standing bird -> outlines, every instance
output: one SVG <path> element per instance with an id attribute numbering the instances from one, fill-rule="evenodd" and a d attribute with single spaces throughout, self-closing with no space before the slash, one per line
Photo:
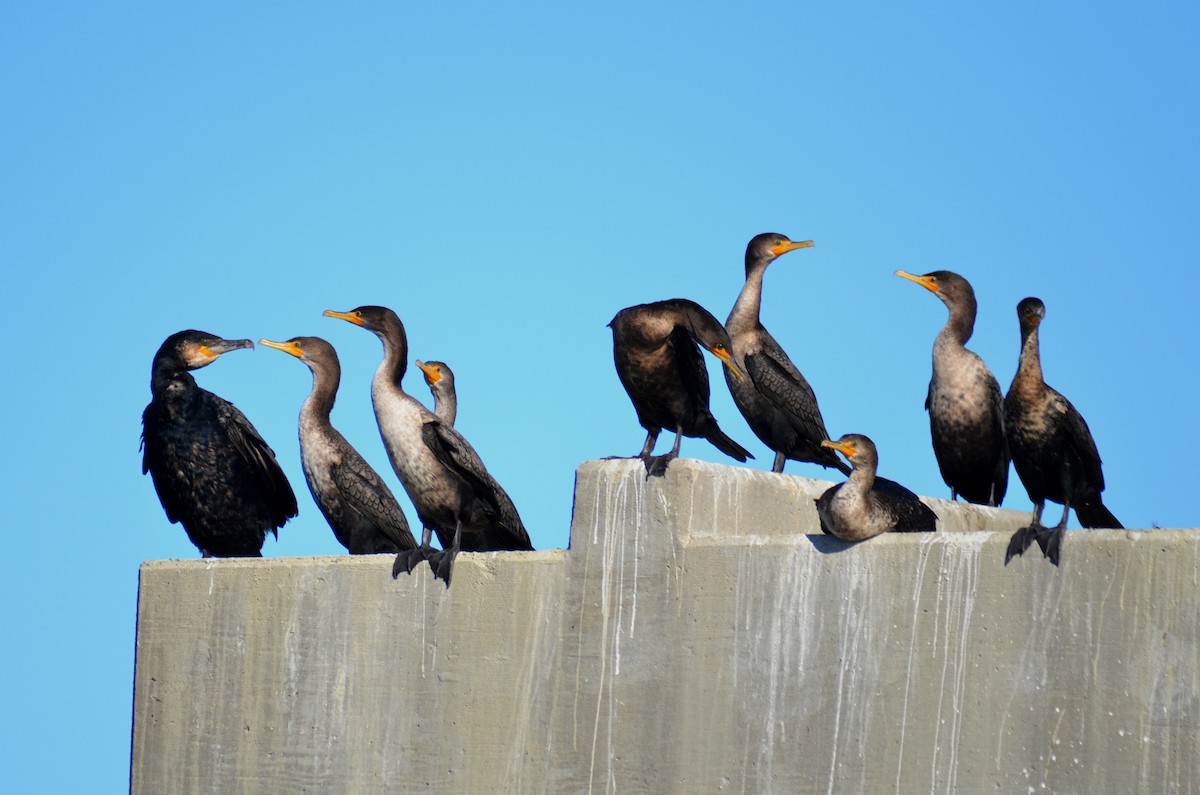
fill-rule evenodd
<path id="1" fill-rule="evenodd" d="M 1101 494 L 1105 486 L 1098 450 L 1085 420 L 1068 399 L 1044 382 L 1040 360 L 1038 330 L 1045 313 L 1043 301 L 1029 296 L 1017 305 L 1022 343 L 1018 369 L 1005 399 L 1006 425 L 1014 467 L 1034 506 L 1033 523 L 1012 535 L 1006 554 L 1005 563 L 1026 550 L 1034 539 L 1053 564 L 1058 565 L 1062 540 L 1071 508 L 1085 528 L 1124 528 L 1102 502 Z M 1063 504 L 1062 518 L 1055 528 L 1046 528 L 1040 523 L 1046 499 Z"/>
<path id="2" fill-rule="evenodd" d="M 777 342 L 759 321 L 763 280 L 767 266 L 777 257 L 792 250 L 813 246 L 813 241 L 795 242 L 780 234 L 765 233 L 756 236 L 749 242 L 745 255 L 745 282 L 725 325 L 731 339 L 734 358 L 744 367 L 746 378 L 739 378 L 730 370 L 725 370 L 725 379 L 737 406 L 758 438 L 776 453 L 772 471 L 782 473 L 787 459 L 816 463 L 826 467 L 834 467 L 848 475 L 851 470 L 833 451 L 821 445 L 828 435 L 813 389 Z"/>
<path id="3" fill-rule="evenodd" d="M 372 398 L 377 421 L 391 464 L 414 505 L 423 526 L 422 542 L 416 550 L 398 553 L 393 569 L 393 577 L 403 569 L 410 572 L 423 560 L 428 560 L 433 571 L 449 585 L 453 562 L 459 551 L 532 550 L 530 539 L 509 496 L 491 476 L 471 445 L 450 425 L 441 420 L 403 390 L 401 382 L 407 368 L 408 343 L 404 326 L 393 310 L 378 306 L 361 306 L 347 312 L 324 311 L 325 316 L 341 319 L 375 333 L 384 347 L 384 357 L 372 380 Z M 436 531 L 443 550 L 435 552 L 430 545 L 431 531 Z"/>
<path id="4" fill-rule="evenodd" d="M 337 539 L 352 554 L 393 553 L 417 547 L 407 520 L 394 496 L 382 479 L 331 423 L 330 417 L 340 382 L 341 369 L 336 350 L 323 338 L 305 336 L 279 342 L 262 339 L 259 344 L 289 353 L 307 366 L 313 375 L 313 385 L 300 410 L 299 431 L 302 465 L 309 490 Z"/>
<path id="5" fill-rule="evenodd" d="M 908 489 L 893 481 L 876 476 L 878 461 L 877 448 L 871 439 L 862 434 L 846 434 L 836 441 L 822 440 L 822 447 L 842 452 L 854 467 L 849 479 L 826 490 L 815 502 L 823 531 L 847 541 L 860 541 L 890 531 L 901 532 L 932 531 L 936 529 L 937 515 Z"/>
<path id="6" fill-rule="evenodd" d="M 952 501 L 959 496 L 972 503 L 1000 506 L 1006 491 L 1009 463 L 1009 453 L 1005 437 L 1003 397 L 998 382 L 979 356 L 965 347 L 973 332 L 977 308 L 974 292 L 967 279 L 951 271 L 937 271 L 919 276 L 896 270 L 896 275 L 914 282 L 933 292 L 949 309 L 949 319 L 935 338 L 933 349 L 933 372 L 925 405 L 929 414 L 933 447 L 943 479 L 951 488 Z"/>
<path id="7" fill-rule="evenodd" d="M 228 351 L 254 347 L 250 340 L 227 340 L 201 331 L 185 330 L 167 337 L 153 358 L 151 383 L 152 399 L 142 414 L 143 474 L 149 472 L 169 522 L 180 522 L 204 557 L 260 556 L 267 530 L 275 534 L 298 510 L 295 496 L 271 449 L 242 412 L 226 400 L 198 386 L 190 371 L 206 366 Z"/>
<path id="8" fill-rule="evenodd" d="M 699 346 L 708 350 L 739 378 L 745 377 L 733 360 L 729 335 L 717 319 L 700 305 L 685 299 L 673 299 L 623 308 L 608 324 L 613 333 L 614 359 L 618 375 L 636 410 L 639 422 L 649 433 L 639 457 L 643 460 L 648 475 L 663 476 L 670 462 L 677 457 L 682 436 L 705 438 L 724 453 L 742 462 L 754 457 L 720 429 L 709 408 L 710 389 L 707 370 Z M 650 455 L 662 428 L 674 431 L 676 436 L 671 452 L 660 456 Z"/>
<path id="9" fill-rule="evenodd" d="M 446 424 L 453 426 L 456 418 L 457 406 L 454 372 L 445 363 L 438 361 L 431 361 L 424 363 L 417 359 L 416 365 L 423 372 L 425 380 L 434 398 L 434 408 L 433 413 Z"/>

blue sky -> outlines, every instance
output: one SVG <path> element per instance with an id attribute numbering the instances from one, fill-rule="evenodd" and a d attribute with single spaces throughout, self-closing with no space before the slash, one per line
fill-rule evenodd
<path id="1" fill-rule="evenodd" d="M 184 327 L 250 339 L 321 335 L 338 347 L 345 374 L 333 421 L 394 486 L 369 405 L 369 381 L 381 353 L 374 337 L 320 314 L 372 302 L 392 306 L 407 324 L 413 357 L 444 359 L 457 373 L 460 427 L 511 494 L 539 548 L 567 545 L 574 469 L 582 460 L 639 451 L 644 435 L 613 371 L 608 321 L 620 307 L 671 297 L 693 298 L 724 319 L 741 287 L 745 242 L 764 230 L 817 241 L 770 266 L 762 318 L 816 388 L 830 433 L 865 432 L 880 446 L 881 472 L 926 495 L 949 496 L 934 463 L 923 405 L 933 338 L 947 314 L 933 295 L 891 273 L 955 269 L 974 283 L 981 309 L 972 344 L 1007 390 L 1020 346 L 1014 306 L 1028 294 L 1046 301 L 1041 347 L 1046 375 L 1087 417 L 1105 461 L 1108 505 L 1130 527 L 1196 527 L 1196 267 L 1200 241 L 1200 151 L 1197 132 L 1200 14 L 1188 4 L 1050 4 L 803 7 L 799 4 L 362 4 L 355 7 L 41 3 L 9 8 L 0 35 L 1 164 L 0 249 L 6 279 L 3 479 L 10 569 L 1 584 L 10 717 L 0 725 L 13 791 L 124 791 L 127 787 L 137 575 L 142 560 L 197 556 L 180 527 L 167 524 L 137 450 L 151 357 L 164 337 Z M 311 382 L 307 370 L 281 352 L 236 351 L 197 375 L 201 384 L 239 405 L 274 447 L 300 498 L 301 514 L 263 549 L 269 557 L 341 552 L 302 484 L 295 417 Z M 714 414 L 766 469 L 772 457 L 739 417 L 714 365 Z M 682 455 L 733 464 L 701 440 L 684 440 Z M 1014 474 L 1005 507 L 1031 507 Z M 788 473 L 822 478 L 819 467 L 789 463 Z M 405 386 L 428 397 L 415 368 Z"/>

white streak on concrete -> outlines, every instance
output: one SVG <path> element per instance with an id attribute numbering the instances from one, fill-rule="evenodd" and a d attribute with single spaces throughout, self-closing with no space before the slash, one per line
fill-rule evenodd
<path id="1" fill-rule="evenodd" d="M 899 746 L 897 754 L 897 766 L 895 784 L 895 793 L 901 793 L 901 777 L 903 768 L 905 739 L 907 732 L 909 698 L 912 687 L 913 663 L 915 653 L 918 647 L 917 642 L 921 614 L 920 610 L 921 596 L 931 551 L 939 537 L 937 533 L 930 533 L 921 543 L 917 568 L 915 574 L 915 588 L 913 592 L 911 610 L 912 618 L 907 655 L 904 696 L 902 702 L 901 723 L 899 735 Z"/>

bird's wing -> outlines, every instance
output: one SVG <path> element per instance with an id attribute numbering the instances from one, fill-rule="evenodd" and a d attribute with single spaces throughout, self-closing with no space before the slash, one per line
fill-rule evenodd
<path id="1" fill-rule="evenodd" d="M 1103 491 L 1105 486 L 1100 457 L 1095 441 L 1086 422 L 1081 414 L 1068 399 L 1055 391 L 1056 399 L 1053 404 L 1056 410 L 1062 412 L 1060 420 L 1069 441 L 1075 453 L 1083 464 L 1090 485 L 1098 491 Z"/>
<path id="2" fill-rule="evenodd" d="M 994 375 L 988 372 L 988 398 L 993 424 L 993 430 L 994 438 L 1000 439 L 1001 457 L 997 462 L 993 480 L 993 489 L 994 503 L 996 507 L 1000 505 L 1006 492 L 1010 461 L 1011 457 L 1005 425 L 1005 413 L 1004 396 L 1000 386 Z"/>
<path id="3" fill-rule="evenodd" d="M 686 387 L 688 394 L 703 398 L 698 403 L 707 407 L 710 396 L 710 387 L 707 367 L 700 349 L 691 332 L 682 326 L 678 326 L 672 331 L 670 343 L 676 354 L 681 379 Z"/>
<path id="4" fill-rule="evenodd" d="M 400 549 L 414 549 L 417 545 L 406 517 L 391 491 L 376 472 L 362 458 L 345 457 L 331 468 L 331 476 L 347 505 L 358 515 L 367 520 Z"/>
<path id="5" fill-rule="evenodd" d="M 778 360 L 767 353 L 759 353 L 744 357 L 747 374 L 758 390 L 787 417 L 791 425 L 805 438 L 818 443 L 828 437 L 813 390 L 804 378 L 794 367 L 786 368 Z"/>
<path id="6" fill-rule="evenodd" d="M 425 421 L 422 427 L 422 439 L 438 460 L 466 482 L 479 499 L 491 506 L 498 519 L 498 523 L 513 536 L 504 542 L 513 544 L 513 548 L 531 548 L 528 534 L 511 499 L 499 484 L 490 474 L 476 452 L 467 440 L 452 427 L 436 419 Z"/>
<path id="7" fill-rule="evenodd" d="M 278 526 L 297 514 L 298 507 L 295 495 L 278 462 L 273 451 L 242 412 L 226 400 L 210 393 L 218 422 L 234 449 L 250 468 L 259 482 L 259 487 L 271 508 L 272 518 Z"/>
<path id="8" fill-rule="evenodd" d="M 877 476 L 872 487 L 872 493 L 878 501 L 884 504 L 894 517 L 897 531 L 901 532 L 912 531 L 927 531 L 936 529 L 937 516 L 930 508 L 920 501 L 919 497 L 909 489 L 894 481 Z"/>
<path id="9" fill-rule="evenodd" d="M 153 441 L 159 436 L 158 419 L 152 403 L 144 410 L 142 419 L 143 427 L 141 442 L 141 449 L 143 453 L 142 472 L 150 474 L 160 501 L 170 523 L 179 522 L 183 514 L 183 506 L 180 502 L 176 490 L 163 487 L 159 482 L 160 475 L 168 465 L 159 446 Z"/>
<path id="10" fill-rule="evenodd" d="M 819 498 L 814 501 L 816 505 L 821 529 L 824 534 L 834 535 L 832 531 L 825 522 L 825 515 L 832 500 L 837 491 L 841 488 L 843 484 L 839 483 L 827 489 Z"/>

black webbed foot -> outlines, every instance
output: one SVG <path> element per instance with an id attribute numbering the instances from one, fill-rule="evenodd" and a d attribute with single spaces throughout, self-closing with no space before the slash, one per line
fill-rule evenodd
<path id="1" fill-rule="evenodd" d="M 1041 528 L 1037 535 L 1037 541 L 1045 557 L 1048 558 L 1053 565 L 1058 566 L 1059 562 L 1062 540 L 1066 529 L 1061 528 Z"/>
<path id="2" fill-rule="evenodd" d="M 398 552 L 393 564 L 392 575 L 396 579 L 401 571 L 411 574 L 420 563 L 429 559 L 435 551 L 431 546 L 422 545 L 412 549 Z"/>
<path id="3" fill-rule="evenodd" d="M 669 453 L 664 455 L 654 456 L 647 456 L 643 460 L 646 470 L 646 479 L 653 477 L 664 477 L 671 461 L 678 457 L 676 454 Z"/>
<path id="4" fill-rule="evenodd" d="M 433 551 L 428 557 L 429 564 L 434 573 L 435 577 L 444 580 L 448 589 L 450 585 L 453 564 L 459 551 L 453 547 L 450 548 L 438 551 Z"/>
<path id="5" fill-rule="evenodd" d="M 1021 556 L 1027 550 L 1034 540 L 1038 538 L 1039 531 L 1045 530 L 1038 525 L 1031 525 L 1019 529 L 1013 534 L 1008 545 L 1005 558 L 1005 565 L 1007 566 L 1011 559 L 1016 556 Z"/>

